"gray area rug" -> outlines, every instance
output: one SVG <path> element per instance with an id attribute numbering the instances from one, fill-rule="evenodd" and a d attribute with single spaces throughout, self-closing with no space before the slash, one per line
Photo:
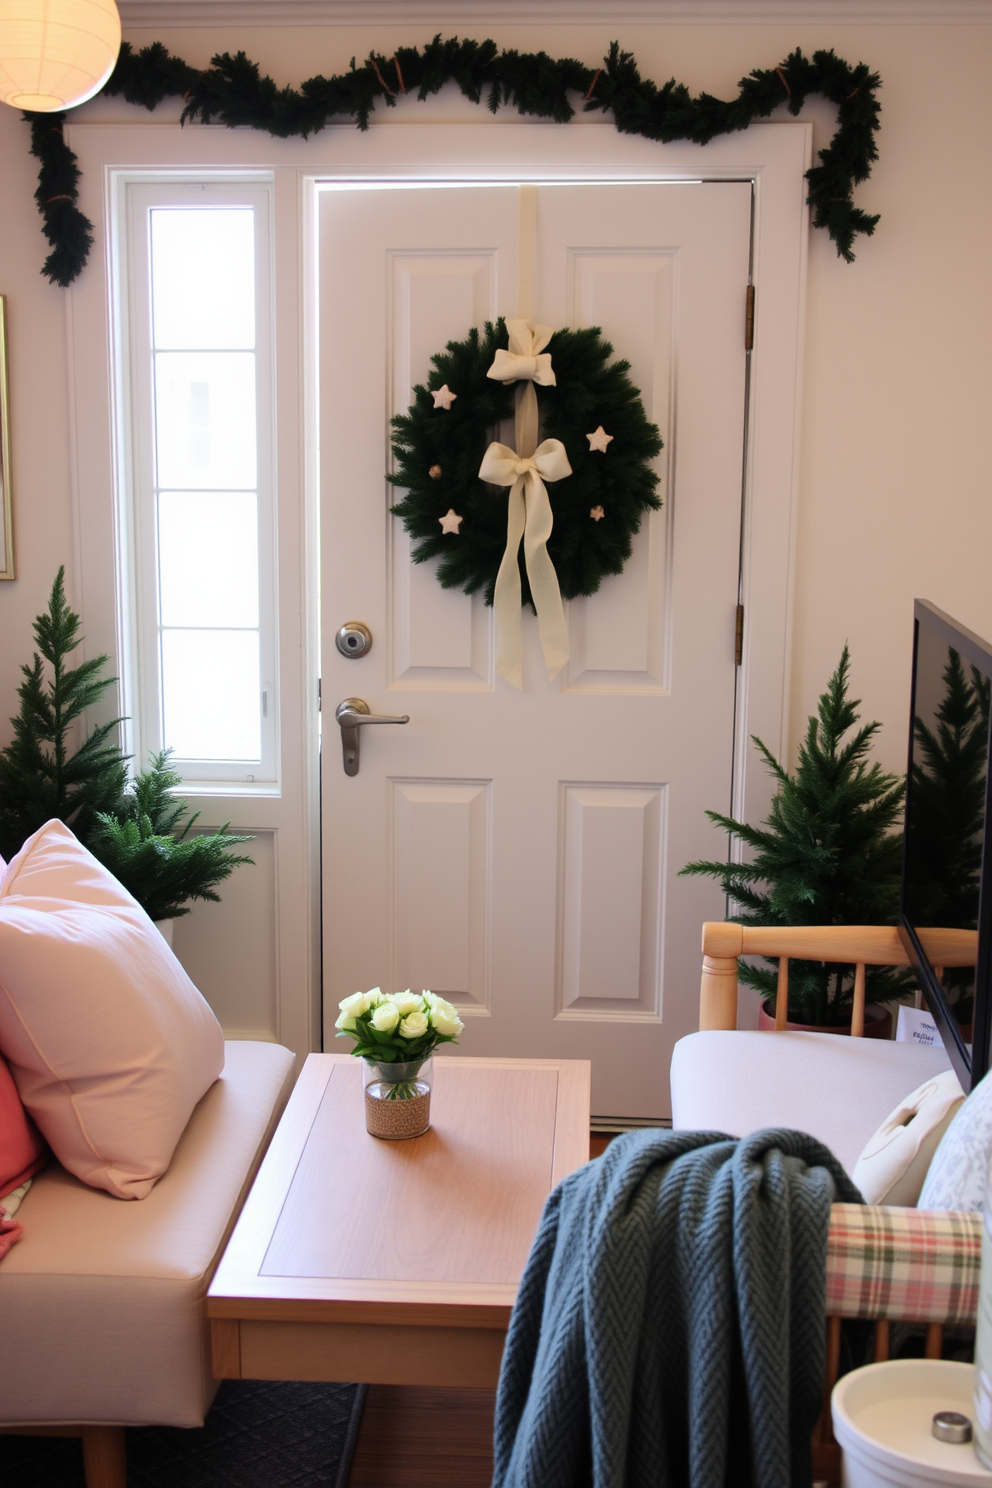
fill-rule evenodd
<path id="1" fill-rule="evenodd" d="M 127 1430 L 128 1488 L 346 1488 L 367 1387 L 357 1385 L 228 1381 L 223 1383 L 202 1429 L 140 1428 Z M 0 1436 L 0 1476 L 4 1488 L 84 1488 L 81 1444 L 78 1439 Z"/>

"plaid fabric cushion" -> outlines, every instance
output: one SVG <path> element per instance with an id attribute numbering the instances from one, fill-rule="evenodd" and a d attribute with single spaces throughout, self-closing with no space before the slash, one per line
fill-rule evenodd
<path id="1" fill-rule="evenodd" d="M 826 1315 L 830 1316 L 974 1325 L 977 1313 L 981 1245 L 982 1217 L 977 1213 L 845 1204 L 832 1205 L 828 1243 Z"/>

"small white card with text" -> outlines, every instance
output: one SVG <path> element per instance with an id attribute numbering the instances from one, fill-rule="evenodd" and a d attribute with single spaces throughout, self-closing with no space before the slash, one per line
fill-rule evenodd
<path id="1" fill-rule="evenodd" d="M 896 1038 L 896 1042 L 909 1042 L 928 1047 L 943 1047 L 943 1042 L 932 1016 L 928 1010 L 899 1005 Z"/>

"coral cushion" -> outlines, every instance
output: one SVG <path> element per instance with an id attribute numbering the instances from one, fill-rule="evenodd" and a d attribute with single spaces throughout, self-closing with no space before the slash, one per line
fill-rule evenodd
<path id="1" fill-rule="evenodd" d="M 47 1158 L 47 1148 L 36 1127 L 24 1109 L 6 1062 L 0 1057 L 0 1201 L 19 1187 L 42 1167 Z"/>
<path id="2" fill-rule="evenodd" d="M 53 819 L 28 839 L 9 865 L 0 889 L 0 1049 L 8 1060 L 21 1098 L 62 1165 L 85 1182 L 121 1198 L 143 1198 L 165 1171 L 195 1105 L 220 1074 L 224 1063 L 223 1035 L 217 1020 L 143 909 L 62 823 Z"/>

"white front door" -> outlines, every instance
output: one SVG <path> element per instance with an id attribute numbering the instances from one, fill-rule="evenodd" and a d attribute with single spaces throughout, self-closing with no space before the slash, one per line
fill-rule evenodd
<path id="1" fill-rule="evenodd" d="M 323 744 L 322 767 L 325 1046 L 331 1049 L 338 999 L 367 986 L 433 988 L 458 1005 L 466 1024 L 463 1053 L 591 1058 L 594 1114 L 601 1118 L 660 1119 L 670 1114 L 668 1067 L 673 1042 L 697 1025 L 700 923 L 723 912 L 715 886 L 676 875 L 691 858 L 720 856 L 722 843 L 703 813 L 730 806 L 734 722 L 734 624 L 738 594 L 746 371 L 743 330 L 751 225 L 749 182 L 541 185 L 539 192 L 535 319 L 552 327 L 598 325 L 624 360 L 666 442 L 658 466 L 664 507 L 644 524 L 625 572 L 567 608 L 571 659 L 559 679 L 547 682 L 533 615 L 523 612 L 524 686 L 520 692 L 496 675 L 492 612 L 479 599 L 441 590 L 429 565 L 413 566 L 404 527 L 387 510 L 399 494 L 382 478 L 389 465 L 389 417 L 408 408 L 414 384 L 427 381 L 430 355 L 488 319 L 517 314 L 518 189 L 513 186 L 337 188 L 321 193 L 319 214 Z M 334 708 L 346 697 L 362 697 L 374 714 L 410 714 L 408 725 L 363 729 L 359 774 L 346 776 Z M 374 644 L 361 659 L 343 657 L 334 646 L 335 631 L 350 619 L 368 624 Z"/>

